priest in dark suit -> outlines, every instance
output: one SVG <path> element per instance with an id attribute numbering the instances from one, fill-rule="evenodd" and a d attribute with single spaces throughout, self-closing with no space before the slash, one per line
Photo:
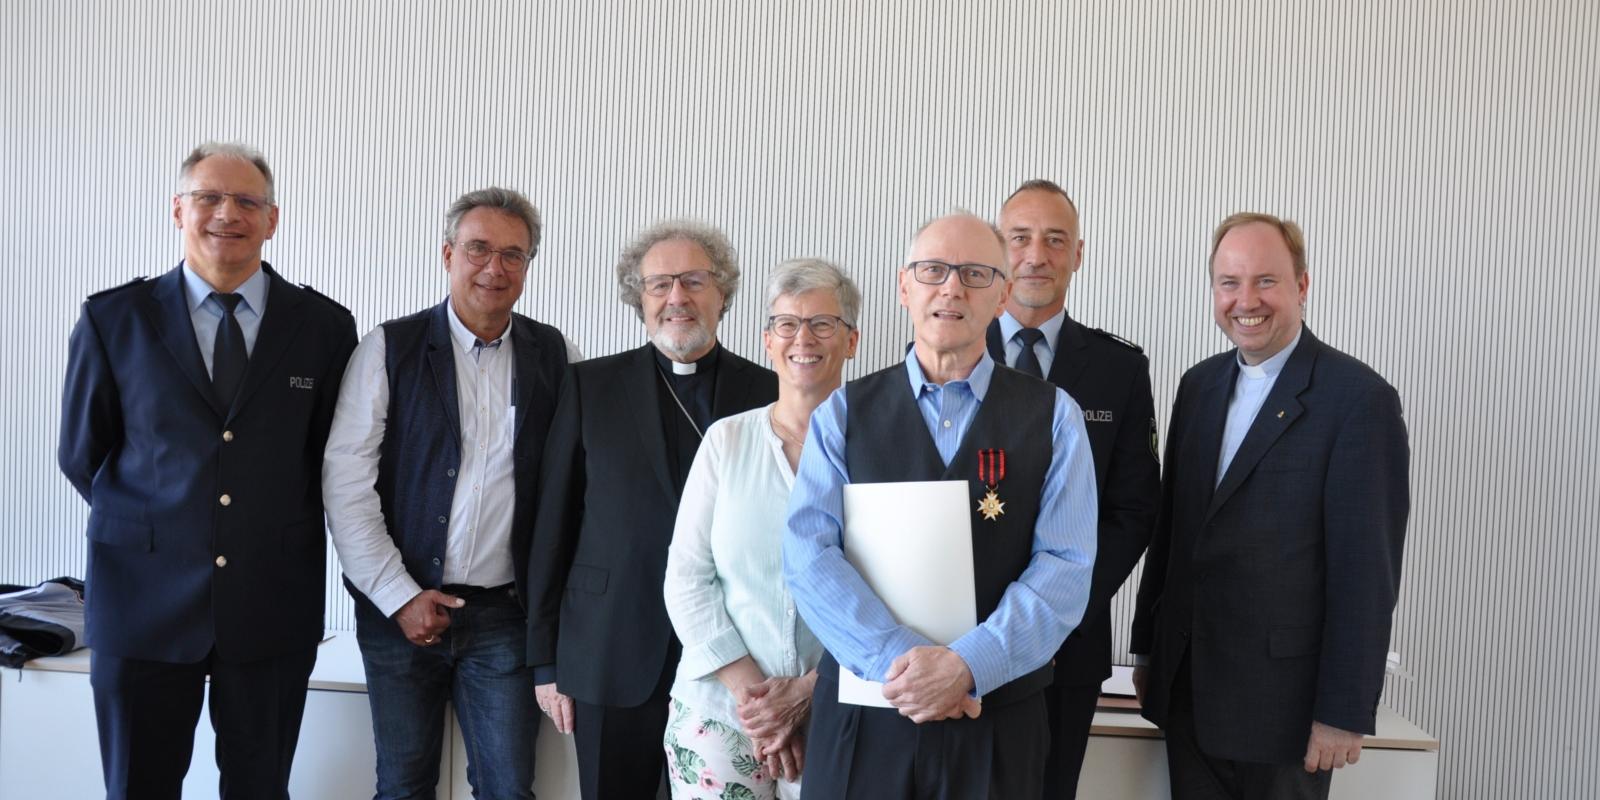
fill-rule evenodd
<path id="1" fill-rule="evenodd" d="M 1130 650 L 1149 658 L 1134 674 L 1147 717 L 1165 730 L 1173 798 L 1327 798 L 1332 770 L 1359 759 L 1363 735 L 1372 734 L 1383 680 L 1409 508 L 1407 432 L 1397 391 L 1370 367 L 1318 340 L 1302 320 L 1309 284 L 1304 237 L 1296 224 L 1270 215 L 1245 213 L 1227 217 L 1214 234 L 1210 269 L 1214 320 L 1236 347 L 1191 367 L 1180 383 L 1168 432 L 1162 507 L 1140 588 Z"/>
<path id="2" fill-rule="evenodd" d="M 622 297 L 640 315 L 650 341 L 638 349 L 573 365 L 564 381 L 545 451 L 529 569 L 529 663 L 534 667 L 540 705 L 563 732 L 575 731 L 580 786 L 584 799 L 653 797 L 663 772 L 667 699 L 680 651 L 662 599 L 666 559 L 681 493 L 704 431 L 714 421 L 776 400 L 776 375 L 721 347 L 715 333 L 741 278 L 735 252 L 721 232 L 698 222 L 673 220 L 649 228 L 625 248 L 616 269 Z"/>

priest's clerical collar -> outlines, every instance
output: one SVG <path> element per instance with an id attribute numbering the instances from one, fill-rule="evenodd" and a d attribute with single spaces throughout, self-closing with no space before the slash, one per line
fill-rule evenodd
<path id="1" fill-rule="evenodd" d="M 1300 332 L 1297 332 L 1293 340 L 1285 347 L 1277 353 L 1257 365 L 1252 365 L 1245 363 L 1242 353 L 1236 353 L 1237 362 L 1243 377 L 1253 380 L 1258 380 L 1266 378 L 1275 378 L 1283 369 L 1292 353 L 1296 348 L 1301 338 Z"/>
<path id="2" fill-rule="evenodd" d="M 703 370 L 715 369 L 717 355 L 720 350 L 720 343 L 716 343 L 705 355 L 695 361 L 687 363 L 682 363 L 668 358 L 658 347 L 655 351 L 655 356 L 662 369 L 674 375 L 694 375 Z"/>

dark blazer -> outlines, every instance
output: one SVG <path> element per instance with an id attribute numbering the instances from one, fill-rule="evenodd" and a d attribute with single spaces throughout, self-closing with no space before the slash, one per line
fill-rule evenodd
<path id="1" fill-rule="evenodd" d="M 1215 480 L 1228 404 L 1238 370 L 1235 350 L 1215 356 L 1188 370 L 1180 384 L 1168 433 L 1162 512 L 1147 558 L 1132 635 L 1132 651 L 1152 657 L 1143 714 L 1157 724 L 1165 724 L 1174 678 L 1187 654 L 1192 681 L 1195 725 L 1200 747 L 1211 757 L 1256 762 L 1294 763 L 1302 760 L 1312 720 L 1347 730 L 1372 734 L 1383 677 L 1409 507 L 1407 434 L 1397 392 L 1368 366 L 1320 342 L 1306 328 L 1219 484 Z"/>
<path id="2" fill-rule="evenodd" d="M 1149 540 L 1160 504 L 1160 468 L 1155 455 L 1155 424 L 1148 360 L 1139 348 L 1105 332 L 1083 326 L 1067 316 L 1053 347 L 1054 356 L 1047 380 L 1069 393 L 1083 410 L 1098 483 L 1099 517 L 1096 558 L 1089 597 L 1082 623 L 1067 637 L 1056 657 L 1055 685 L 1099 684 L 1111 674 L 1111 635 L 1110 602 L 1140 558 Z M 988 327 L 988 348 L 998 363 L 1007 363 L 998 320 Z"/>
<path id="3" fill-rule="evenodd" d="M 529 665 L 556 668 L 555 680 L 563 693 L 593 705 L 631 707 L 647 701 L 663 674 L 674 634 L 665 610 L 662 589 L 667 554 L 680 498 L 669 463 L 658 396 L 661 384 L 652 344 L 634 350 L 572 365 L 565 376 L 546 448 L 529 567 Z M 777 396 L 776 375 L 724 349 L 719 356 L 711 416 L 718 419 L 772 402 Z"/>
<path id="4" fill-rule="evenodd" d="M 346 309 L 309 290 L 294 286 L 263 264 L 270 278 L 265 312 L 241 387 L 230 409 L 216 403 L 187 308 L 181 268 L 89 297 L 71 336 L 58 455 L 61 470 L 90 505 L 86 606 L 88 645 L 118 657 L 168 662 L 198 662 L 213 649 L 227 661 L 255 660 L 313 646 L 322 637 L 326 547 L 320 487 L 322 455 L 345 365 L 356 341 L 353 318 Z"/>

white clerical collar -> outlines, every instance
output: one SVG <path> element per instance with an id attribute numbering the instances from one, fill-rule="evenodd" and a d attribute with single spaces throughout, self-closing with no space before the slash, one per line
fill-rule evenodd
<path id="1" fill-rule="evenodd" d="M 694 362 L 684 363 L 669 359 L 673 373 L 676 375 L 691 375 L 697 373 L 698 363 Z"/>
<path id="2" fill-rule="evenodd" d="M 1236 353 L 1236 359 L 1241 371 L 1242 376 L 1248 379 L 1255 380 L 1271 377 L 1275 378 L 1281 371 L 1300 340 L 1300 332 L 1297 332 L 1291 343 L 1282 350 L 1257 365 L 1250 365 L 1244 362 L 1241 354 Z"/>

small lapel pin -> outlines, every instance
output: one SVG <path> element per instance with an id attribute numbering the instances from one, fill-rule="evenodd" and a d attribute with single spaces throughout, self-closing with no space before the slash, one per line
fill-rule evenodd
<path id="1" fill-rule="evenodd" d="M 1285 416 L 1285 412 L 1281 409 L 1277 414 L 1277 418 L 1281 419 Z"/>

